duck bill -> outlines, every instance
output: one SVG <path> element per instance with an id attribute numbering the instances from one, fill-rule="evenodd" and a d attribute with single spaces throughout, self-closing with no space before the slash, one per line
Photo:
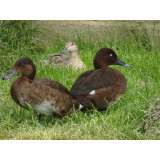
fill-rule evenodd
<path id="1" fill-rule="evenodd" d="M 19 74 L 17 73 L 15 68 L 13 68 L 8 74 L 3 77 L 2 76 L 2 80 L 5 80 L 10 79 L 15 76 Z"/>
<path id="2" fill-rule="evenodd" d="M 58 54 L 63 54 L 67 52 L 68 52 L 68 48 L 64 48 L 64 50 L 63 50 Z"/>
<path id="3" fill-rule="evenodd" d="M 116 65 L 120 65 L 125 67 L 129 67 L 130 65 L 122 61 L 118 58 L 117 57 L 117 61 L 115 63 Z"/>

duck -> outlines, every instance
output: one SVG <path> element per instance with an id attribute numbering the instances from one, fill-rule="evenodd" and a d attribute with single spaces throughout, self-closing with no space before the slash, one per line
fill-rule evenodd
<path id="1" fill-rule="evenodd" d="M 93 109 L 93 105 L 98 111 L 106 111 L 108 106 L 111 106 L 117 102 L 124 93 L 126 89 L 127 85 L 127 81 L 124 75 L 119 71 L 115 69 L 107 67 L 110 65 L 120 65 L 125 67 L 129 67 L 130 65 L 120 60 L 117 55 L 112 49 L 108 48 L 101 48 L 96 54 L 93 61 L 94 66 L 94 70 L 89 70 L 81 74 L 77 79 L 71 88 L 70 92 L 79 99 L 80 103 L 84 106 L 82 110 L 89 109 Z"/>
<path id="2" fill-rule="evenodd" d="M 18 104 L 21 107 L 25 109 L 29 109 L 29 105 L 31 106 L 38 117 L 39 122 L 40 121 L 42 115 L 50 116 L 54 116 L 58 118 L 59 120 L 59 124 L 61 124 L 61 119 L 65 116 L 70 114 L 75 110 L 79 110 L 80 110 L 82 106 L 81 105 L 78 100 L 74 98 L 68 89 L 58 82 L 50 79 L 42 78 L 35 78 L 36 72 L 36 68 L 34 64 L 31 59 L 27 58 L 19 58 L 15 63 L 13 67 L 9 73 L 3 77 L 2 76 L 2 80 L 6 80 L 16 76 L 17 75 L 21 75 L 21 77 L 20 77 L 14 81 L 11 87 L 10 92 L 12 98 L 14 102 Z M 75 106 L 75 109 L 74 108 L 73 106 Z"/>
<path id="3" fill-rule="evenodd" d="M 72 67 L 73 70 L 82 69 L 86 70 L 86 66 L 83 62 L 79 57 L 79 53 L 77 44 L 75 43 L 77 42 L 71 41 L 69 42 L 67 42 L 64 49 L 58 54 L 50 54 L 49 57 L 49 63 L 55 63 L 57 67 L 58 66 L 62 66 L 63 65 L 67 67 L 67 68 Z M 68 53 L 66 52 L 72 53 L 69 55 L 63 55 L 64 53 Z"/>

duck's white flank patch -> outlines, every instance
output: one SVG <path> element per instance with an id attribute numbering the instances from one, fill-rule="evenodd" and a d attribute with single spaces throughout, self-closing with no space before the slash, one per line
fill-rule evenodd
<path id="1" fill-rule="evenodd" d="M 83 107 L 83 105 L 79 104 L 78 111 L 82 109 Z"/>
<path id="2" fill-rule="evenodd" d="M 95 94 L 95 90 L 93 90 L 88 94 L 92 95 Z"/>
<path id="3" fill-rule="evenodd" d="M 33 109 L 35 109 L 33 110 L 44 115 L 52 116 L 54 114 L 52 113 L 57 113 L 59 111 L 59 107 L 55 105 L 55 102 L 43 101 L 45 102 L 40 103 L 42 104 L 34 105 Z"/>

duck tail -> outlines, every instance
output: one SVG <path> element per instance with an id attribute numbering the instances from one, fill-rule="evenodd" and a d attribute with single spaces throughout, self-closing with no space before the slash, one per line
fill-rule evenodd
<path id="1" fill-rule="evenodd" d="M 76 97 L 79 102 L 83 107 L 81 109 L 83 110 L 89 108 L 87 109 L 93 108 L 93 105 L 89 98 L 88 98 L 85 96 L 78 96 Z"/>
<path id="2" fill-rule="evenodd" d="M 82 109 L 83 107 L 83 105 L 79 102 L 80 101 L 76 99 L 72 99 L 72 102 L 75 107 L 75 110 L 78 111 Z"/>

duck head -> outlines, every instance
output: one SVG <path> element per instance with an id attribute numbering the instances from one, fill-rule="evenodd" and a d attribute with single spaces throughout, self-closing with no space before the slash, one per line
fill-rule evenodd
<path id="1" fill-rule="evenodd" d="M 72 42 L 67 42 L 65 46 L 64 50 L 61 51 L 60 54 L 64 54 L 64 53 L 68 52 L 72 53 L 70 52 L 78 52 L 78 47 L 76 43 L 71 41 Z"/>
<path id="2" fill-rule="evenodd" d="M 131 65 L 124 63 L 126 62 L 121 61 L 113 50 L 109 48 L 101 48 L 97 53 L 95 56 L 94 61 L 94 65 L 95 69 L 105 69 L 110 65 L 120 65 L 125 67 L 129 67 Z"/>
<path id="3" fill-rule="evenodd" d="M 15 76 L 18 75 L 26 76 L 27 77 L 32 80 L 33 79 L 34 79 L 36 73 L 36 69 L 35 66 L 32 61 L 28 58 L 21 58 L 17 60 L 12 69 L 7 75 L 2 78 L 2 80 L 5 80 L 10 79 Z"/>

